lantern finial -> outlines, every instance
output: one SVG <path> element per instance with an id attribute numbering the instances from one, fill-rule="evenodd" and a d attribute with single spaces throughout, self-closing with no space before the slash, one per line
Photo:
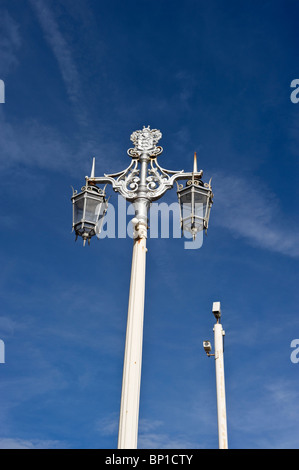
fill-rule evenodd
<path id="1" fill-rule="evenodd" d="M 197 165 L 197 155 L 195 151 L 194 154 L 194 162 L 193 169 L 193 173 L 197 173 L 198 172 Z"/>
<path id="2" fill-rule="evenodd" d="M 95 157 L 93 157 L 92 166 L 90 177 L 90 178 L 94 178 L 95 176 Z"/>

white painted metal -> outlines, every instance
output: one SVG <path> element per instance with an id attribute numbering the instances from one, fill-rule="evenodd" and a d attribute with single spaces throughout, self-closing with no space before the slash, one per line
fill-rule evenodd
<path id="1" fill-rule="evenodd" d="M 221 305 L 219 301 L 217 302 L 213 302 L 213 304 L 212 311 L 214 315 L 217 318 L 215 319 L 220 319 L 221 313 Z"/>
<path id="2" fill-rule="evenodd" d="M 218 423 L 219 449 L 228 449 L 227 426 L 226 404 L 225 387 L 224 368 L 223 345 L 223 341 L 224 331 L 221 324 L 219 323 L 214 325 L 214 338 L 215 356 L 216 378 L 217 403 Z"/>
<path id="3" fill-rule="evenodd" d="M 118 442 L 118 449 L 137 449 L 139 407 L 141 375 L 142 355 L 143 331 L 144 305 L 145 283 L 146 251 L 146 233 L 147 229 L 145 225 L 139 222 L 135 227 L 134 232 L 135 238 L 133 248 L 128 314 L 124 363 L 122 389 Z"/>
<path id="4" fill-rule="evenodd" d="M 93 157 L 92 166 L 90 178 L 94 178 L 95 176 L 95 157 Z"/>
<path id="5" fill-rule="evenodd" d="M 93 160 L 90 178 L 86 176 L 86 187 L 101 184 L 111 184 L 114 191 L 122 195 L 125 199 L 133 204 L 135 211 L 135 216 L 132 221 L 134 225 L 134 239 L 129 300 L 124 364 L 119 426 L 118 449 L 137 449 L 138 424 L 143 334 L 144 300 L 145 284 L 146 245 L 148 214 L 151 203 L 159 199 L 179 180 L 194 180 L 194 174 L 201 178 L 203 171 L 198 172 L 196 154 L 194 156 L 194 167 L 192 173 L 186 173 L 182 170 L 178 171 L 167 170 L 158 165 L 157 158 L 162 152 L 163 148 L 156 145 L 162 136 L 160 130 L 144 126 L 142 130 L 138 130 L 132 133 L 131 138 L 135 148 L 129 148 L 128 153 L 132 158 L 130 165 L 123 171 L 113 174 L 106 174 L 100 177 L 95 177 L 95 158 Z M 204 186 L 209 196 L 210 206 L 212 203 L 212 192 L 210 183 Z M 95 230 L 94 234 L 98 234 L 100 230 Z"/>

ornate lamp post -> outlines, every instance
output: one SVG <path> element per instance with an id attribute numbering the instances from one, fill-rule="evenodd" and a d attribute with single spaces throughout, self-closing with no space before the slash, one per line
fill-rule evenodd
<path id="1" fill-rule="evenodd" d="M 182 180 L 192 181 L 185 191 L 179 185 L 178 192 L 181 208 L 188 207 L 189 215 L 181 216 L 182 229 L 190 229 L 194 238 L 199 230 L 207 227 L 213 195 L 209 184 L 207 188 L 201 181 L 202 171 L 198 172 L 195 163 L 192 174 L 182 171 L 173 171 L 162 168 L 157 161 L 157 157 L 162 153 L 163 148 L 156 145 L 162 136 L 161 132 L 148 126 L 132 133 L 131 137 L 134 147 L 127 151 L 132 160 L 128 168 L 118 173 L 95 177 L 95 165 L 93 160 L 91 176 L 86 178 L 86 183 L 80 194 L 74 193 L 72 199 L 74 207 L 73 226 L 75 233 L 83 238 L 84 242 L 99 232 L 107 206 L 105 190 L 96 186 L 103 184 L 111 184 L 113 189 L 133 204 L 135 211 L 135 216 L 132 221 L 134 227 L 133 240 L 134 238 L 127 323 L 119 426 L 118 449 L 133 449 L 137 448 L 139 405 L 141 373 L 145 285 L 146 245 L 148 222 L 148 213 L 151 203 L 162 197 L 167 190 L 172 188 L 175 182 Z M 196 212 L 199 200 L 209 208 L 204 210 L 204 216 L 201 220 Z M 94 207 L 94 217 L 87 216 L 90 207 Z"/>

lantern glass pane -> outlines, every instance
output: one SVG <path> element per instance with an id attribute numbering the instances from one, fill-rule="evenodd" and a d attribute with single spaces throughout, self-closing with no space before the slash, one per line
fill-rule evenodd
<path id="1" fill-rule="evenodd" d="M 102 200 L 97 199 L 87 196 L 86 199 L 86 205 L 85 220 L 93 223 L 96 224 L 99 216 L 102 204 Z"/>
<path id="2" fill-rule="evenodd" d="M 192 191 L 190 187 L 187 191 L 180 195 L 181 213 L 182 220 L 190 217 L 192 213 Z"/>
<path id="3" fill-rule="evenodd" d="M 80 222 L 83 218 L 84 208 L 84 199 L 83 197 L 75 200 L 74 205 L 74 224 L 76 224 Z"/>
<path id="4" fill-rule="evenodd" d="M 187 231 L 192 233 L 197 232 L 203 230 L 205 226 L 204 221 L 206 217 L 207 209 L 208 195 L 203 189 L 193 185 L 180 194 L 181 212 L 181 217 L 182 227 L 183 231 Z"/>
<path id="5" fill-rule="evenodd" d="M 191 187 L 190 189 L 182 194 L 181 194 L 180 198 L 181 204 L 186 205 L 191 204 L 191 194 L 192 192 Z"/>
<path id="6" fill-rule="evenodd" d="M 206 211 L 207 200 L 207 196 L 205 194 L 201 194 L 197 192 L 195 192 L 194 197 L 194 212 L 197 216 L 202 218 L 205 217 Z"/>
<path id="7" fill-rule="evenodd" d="M 194 215 L 196 219 L 203 219 L 204 217 L 204 205 L 201 203 L 195 203 L 194 208 Z"/>
<path id="8" fill-rule="evenodd" d="M 187 218 L 183 220 L 183 224 L 182 227 L 183 231 L 189 231 L 189 232 L 191 231 L 192 223 L 192 218 L 190 217 L 188 218 Z"/>
<path id="9" fill-rule="evenodd" d="M 182 218 L 184 219 L 190 217 L 192 213 L 192 205 L 189 203 L 183 203 L 181 207 L 182 211 Z"/>

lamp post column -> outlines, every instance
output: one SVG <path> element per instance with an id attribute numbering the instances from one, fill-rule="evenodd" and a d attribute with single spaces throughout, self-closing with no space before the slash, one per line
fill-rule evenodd
<path id="1" fill-rule="evenodd" d="M 119 426 L 118 445 L 118 449 L 136 449 L 137 445 L 140 391 L 142 355 L 143 331 L 144 306 L 145 284 L 146 250 L 146 234 L 147 230 L 146 226 L 139 224 L 138 230 L 139 236 L 134 240 L 132 262 L 128 312 L 125 350 L 123 374 L 121 404 Z"/>
<path id="2" fill-rule="evenodd" d="M 150 201 L 146 195 L 146 181 L 149 156 L 145 153 L 140 156 L 140 181 L 136 201 L 134 202 L 135 212 L 135 217 L 132 221 L 134 228 L 133 238 L 134 238 L 132 261 L 130 286 L 127 325 L 122 387 L 121 404 L 119 426 L 118 445 L 118 449 L 137 449 L 140 392 L 142 357 L 144 307 L 145 287 L 146 261 L 147 217 Z"/>
<path id="3" fill-rule="evenodd" d="M 226 403 L 225 389 L 224 366 L 223 341 L 224 331 L 221 324 L 217 322 L 214 326 L 214 334 L 215 356 L 216 378 L 217 403 L 218 423 L 219 449 L 228 449 L 227 428 Z"/>

